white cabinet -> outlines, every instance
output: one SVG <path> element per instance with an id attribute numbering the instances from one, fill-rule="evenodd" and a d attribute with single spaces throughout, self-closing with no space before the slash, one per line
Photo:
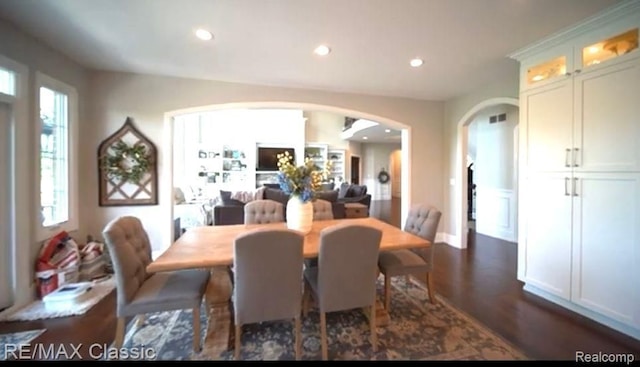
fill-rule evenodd
<path id="1" fill-rule="evenodd" d="M 640 116 L 640 62 L 637 57 L 629 61 L 593 71 L 582 73 L 574 77 L 574 98 L 575 124 L 573 144 L 574 154 L 574 167 L 579 171 L 635 172 L 640 170 Z"/>
<path id="2" fill-rule="evenodd" d="M 575 175 L 572 186 L 573 216 L 573 247 L 571 283 L 571 300 L 581 306 L 609 317 L 625 324 L 640 327 L 640 250 L 638 246 L 640 239 L 640 174 L 583 173 Z"/>
<path id="3" fill-rule="evenodd" d="M 606 13 L 549 40 L 544 40 L 518 53 L 515 58 L 521 62 L 520 151 L 520 184 L 518 277 L 525 282 L 525 289 L 593 319 L 640 339 L 640 143 L 640 53 L 638 49 L 638 30 L 640 26 L 640 0 L 620 5 L 618 9 Z"/>
<path id="4" fill-rule="evenodd" d="M 526 282 L 557 296 L 566 299 L 570 299 L 572 249 L 571 245 L 572 199 L 570 192 L 570 178 L 561 174 L 539 174 L 532 177 L 524 183 L 527 188 L 527 192 L 524 204 L 528 209 L 526 224 L 520 231 L 524 238 L 524 242 L 520 248 L 524 250 L 524 277 Z"/>

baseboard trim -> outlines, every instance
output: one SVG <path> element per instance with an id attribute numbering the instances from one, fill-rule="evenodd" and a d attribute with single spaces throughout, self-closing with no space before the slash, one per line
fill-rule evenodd
<path id="1" fill-rule="evenodd" d="M 438 242 L 443 242 L 452 247 L 462 249 L 460 237 L 455 235 L 450 235 L 452 234 L 442 232 L 438 232 L 436 235 L 435 241 Z"/>
<path id="2" fill-rule="evenodd" d="M 624 324 L 620 322 L 599 314 L 575 304 L 527 283 L 525 283 L 523 290 L 538 296 L 576 313 L 586 317 L 615 330 L 636 339 L 640 340 L 640 330 Z"/>

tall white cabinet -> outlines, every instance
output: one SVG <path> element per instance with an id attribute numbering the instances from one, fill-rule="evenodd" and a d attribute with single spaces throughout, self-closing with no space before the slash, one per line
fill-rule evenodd
<path id="1" fill-rule="evenodd" d="M 638 30 L 640 26 L 640 0 L 624 3 L 561 34 L 557 34 L 511 55 L 521 66 L 520 91 L 520 185 L 518 278 L 525 283 L 525 289 L 632 336 L 640 340 L 640 51 L 638 47 Z"/>

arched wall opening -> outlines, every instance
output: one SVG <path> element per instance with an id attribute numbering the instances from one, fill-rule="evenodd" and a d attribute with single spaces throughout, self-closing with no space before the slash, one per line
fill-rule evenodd
<path id="1" fill-rule="evenodd" d="M 169 111 L 164 114 L 164 133 L 162 146 L 167 158 L 160 179 L 163 184 L 159 193 L 166 202 L 173 203 L 173 195 L 174 179 L 173 175 L 174 137 L 174 118 L 180 115 L 227 109 L 256 109 L 260 108 L 287 109 L 298 109 L 308 111 L 322 111 L 357 118 L 371 120 L 401 131 L 401 146 L 402 150 L 401 157 L 403 163 L 401 171 L 401 223 L 405 222 L 411 201 L 411 157 L 410 153 L 411 127 L 405 123 L 365 112 L 328 105 L 299 102 L 241 102 L 239 103 L 230 103 L 214 104 Z M 168 232 L 162 237 L 167 239 L 163 245 L 163 250 L 172 244 L 170 240 L 174 238 L 173 227 L 173 205 L 168 205 L 163 208 L 164 212 L 163 216 L 166 220 Z"/>
<path id="2" fill-rule="evenodd" d="M 468 189 L 466 164 L 465 164 L 468 151 L 468 145 L 469 125 L 480 112 L 488 108 L 500 105 L 511 105 L 519 108 L 519 100 L 515 98 L 505 97 L 496 97 L 480 102 L 470 109 L 459 121 L 457 125 L 457 141 L 456 170 L 457 182 L 461 182 L 456 191 L 455 196 L 456 237 L 460 242 L 453 245 L 462 249 L 467 247 L 468 224 L 467 217 L 468 204 L 465 198 Z"/>

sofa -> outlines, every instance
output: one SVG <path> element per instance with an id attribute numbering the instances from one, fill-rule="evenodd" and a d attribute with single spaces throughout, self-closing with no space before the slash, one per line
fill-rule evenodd
<path id="1" fill-rule="evenodd" d="M 231 193 L 227 191 L 221 191 L 220 196 L 220 202 L 213 207 L 213 225 L 221 225 L 244 224 L 244 202 L 237 200 L 231 199 Z M 338 191 L 335 190 L 323 191 L 316 194 L 316 198 L 331 201 L 333 214 L 335 219 L 341 219 L 346 217 L 344 202 L 338 201 Z M 286 219 L 286 207 L 289 196 L 278 188 L 270 187 L 265 187 L 261 199 L 267 199 L 276 201 L 284 205 L 284 215 Z"/>
<path id="2" fill-rule="evenodd" d="M 338 196 L 337 201 L 343 203 L 358 203 L 362 204 L 366 206 L 368 211 L 370 209 L 371 201 L 371 194 L 367 193 L 367 185 L 359 185 L 353 184 L 343 183 L 337 188 Z"/>

